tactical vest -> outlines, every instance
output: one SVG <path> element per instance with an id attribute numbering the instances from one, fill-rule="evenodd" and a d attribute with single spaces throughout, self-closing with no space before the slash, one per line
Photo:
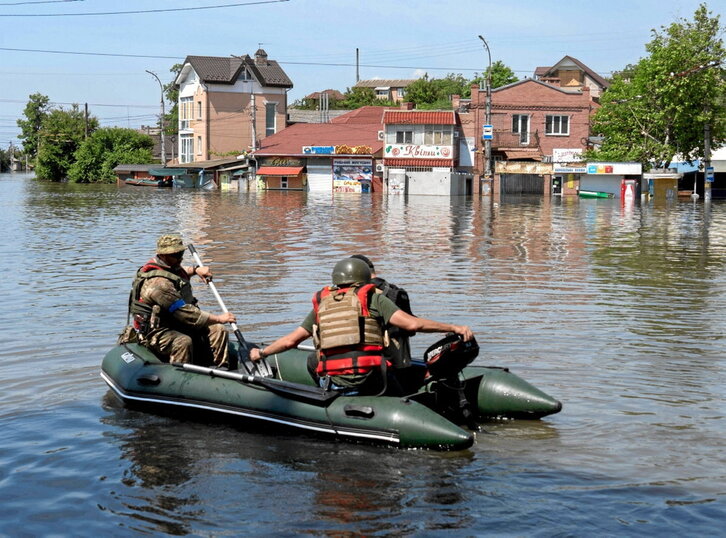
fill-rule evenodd
<path id="1" fill-rule="evenodd" d="M 384 355 L 389 362 L 396 368 L 404 368 L 410 366 L 411 362 L 411 356 L 409 338 L 415 334 L 395 326 L 386 326 L 391 342 L 384 348 Z M 408 295 L 404 289 L 392 284 L 381 278 L 377 277 L 370 280 L 380 291 L 405 313 L 413 315 Z"/>
<path id="2" fill-rule="evenodd" d="M 314 341 L 319 354 L 317 372 L 319 376 L 331 375 L 336 376 L 340 375 L 363 374 L 380 367 L 383 359 L 384 333 L 380 323 L 370 315 L 369 307 L 371 294 L 376 292 L 375 285 L 369 284 L 360 287 L 336 288 L 325 287 L 313 296 L 313 306 L 317 321 L 313 329 Z"/>
<path id="3" fill-rule="evenodd" d="M 189 277 L 183 267 L 175 272 L 170 268 L 161 267 L 153 258 L 138 270 L 129 297 L 129 316 L 133 318 L 133 325 L 137 332 L 145 334 L 149 331 L 152 314 L 152 305 L 143 302 L 141 298 L 141 291 L 144 284 L 148 279 L 161 277 L 171 281 L 182 298 L 174 303 L 165 311 L 158 311 L 162 320 L 169 317 L 176 310 L 186 304 L 195 304 L 196 300 L 193 295 Z"/>

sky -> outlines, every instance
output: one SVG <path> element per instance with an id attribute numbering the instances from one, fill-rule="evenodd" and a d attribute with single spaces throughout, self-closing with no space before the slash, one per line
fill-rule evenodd
<path id="1" fill-rule="evenodd" d="M 160 85 L 146 70 L 155 72 L 164 84 L 172 80 L 171 67 L 189 55 L 222 56 L 253 54 L 260 47 L 285 70 L 294 85 L 288 94 L 290 103 L 313 92 L 330 88 L 344 91 L 356 83 L 356 48 L 359 52 L 360 78 L 410 79 L 428 73 L 429 77 L 443 77 L 452 72 L 470 78 L 485 70 L 489 61 L 479 35 L 487 40 L 493 61 L 501 60 L 520 78 L 531 77 L 537 66 L 551 66 L 568 54 L 605 77 L 646 56 L 645 44 L 651 40 L 653 30 L 682 18 L 691 19 L 701 0 L 608 0 L 598 3 L 575 0 L 451 0 L 445 1 L 309 0 L 0 0 L 0 148 L 19 144 L 17 124 L 30 95 L 39 92 L 57 106 L 87 105 L 102 127 L 137 127 L 156 124 L 160 107 Z M 706 5 L 726 23 L 726 2 L 711 0 Z"/>

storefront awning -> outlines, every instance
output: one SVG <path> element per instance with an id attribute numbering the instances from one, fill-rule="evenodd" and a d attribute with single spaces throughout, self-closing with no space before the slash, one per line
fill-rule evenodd
<path id="1" fill-rule="evenodd" d="M 542 161 L 542 155 L 536 150 L 525 151 L 519 150 L 505 150 L 504 153 L 507 160 L 527 160 Z"/>
<path id="2" fill-rule="evenodd" d="M 184 175 L 187 171 L 186 169 L 170 168 L 160 168 L 158 169 L 150 169 L 148 173 L 152 176 L 156 177 L 175 176 L 179 176 Z"/>
<path id="3" fill-rule="evenodd" d="M 299 175 L 302 171 L 304 167 L 281 167 L 263 166 L 257 170 L 257 175 L 282 176 L 294 176 Z"/>

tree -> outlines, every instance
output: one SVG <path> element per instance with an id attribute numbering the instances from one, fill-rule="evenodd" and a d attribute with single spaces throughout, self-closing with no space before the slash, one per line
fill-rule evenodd
<path id="1" fill-rule="evenodd" d="M 18 119 L 16 123 L 21 130 L 21 134 L 17 137 L 23 141 L 23 149 L 26 155 L 32 158 L 37 157 L 39 139 L 38 134 L 44 120 L 47 116 L 50 110 L 48 97 L 39 93 L 35 93 L 29 96 L 29 100 L 25 107 L 23 113 L 26 119 Z"/>
<path id="2" fill-rule="evenodd" d="M 121 128 L 102 128 L 97 130 L 80 144 L 74 155 L 75 162 L 70 166 L 68 173 L 68 180 L 77 183 L 111 183 L 116 179 L 113 170 L 118 164 L 128 164 L 152 162 L 152 155 L 153 141 L 151 137 L 131 129 Z"/>
<path id="3" fill-rule="evenodd" d="M 726 88 L 724 84 L 726 53 L 721 35 L 725 32 L 717 16 L 713 16 L 702 3 L 695 12 L 692 21 L 682 19 L 653 32 L 653 39 L 645 46 L 649 55 L 614 77 L 613 83 L 601 99 L 602 106 L 594 117 L 593 132 L 604 135 L 604 142 L 597 151 L 588 152 L 587 158 L 601 160 L 633 160 L 656 168 L 669 166 L 674 155 L 680 154 L 690 161 L 704 157 L 704 126 L 710 125 L 712 143 L 717 146 L 726 142 L 726 126 L 723 121 L 726 114 Z"/>
<path id="4" fill-rule="evenodd" d="M 176 135 L 178 128 L 178 105 L 179 89 L 175 82 L 177 77 L 183 68 L 183 64 L 174 64 L 169 71 L 175 75 L 172 81 L 164 85 L 164 93 L 169 104 L 168 112 L 165 114 L 164 121 L 164 130 L 167 135 Z"/>
<path id="5" fill-rule="evenodd" d="M 341 107 L 344 109 L 356 109 L 365 106 L 395 106 L 395 104 L 390 101 L 378 99 L 375 93 L 371 88 L 359 87 L 347 88 L 344 95 L 345 97 L 343 101 L 339 102 Z"/>
<path id="6" fill-rule="evenodd" d="M 501 87 L 518 81 L 519 80 L 512 69 L 505 65 L 500 59 L 491 64 L 491 79 L 492 89 Z M 489 70 L 488 66 L 484 73 L 480 76 L 476 76 L 471 82 L 478 84 L 480 88 L 486 88 L 486 81 Z"/>
<path id="7" fill-rule="evenodd" d="M 0 173 L 8 169 L 9 169 L 12 150 L 12 146 L 10 146 L 7 151 L 0 149 Z"/>
<path id="8" fill-rule="evenodd" d="M 427 74 L 422 77 L 411 84 L 406 88 L 406 99 L 414 103 L 418 109 L 451 109 L 451 95 L 458 95 L 467 99 L 470 95 L 470 91 L 471 81 L 458 74 L 451 73 L 442 78 L 438 78 L 429 79 Z"/>
<path id="9" fill-rule="evenodd" d="M 52 110 L 44 119 L 39 132 L 39 148 L 37 158 L 36 174 L 39 179 L 54 181 L 61 181 L 67 178 L 68 171 L 74 161 L 74 154 L 83 141 L 87 127 L 89 133 L 93 133 L 98 126 L 98 120 L 93 117 L 89 117 L 87 122 L 83 111 L 75 103 L 68 111 L 61 108 Z"/>

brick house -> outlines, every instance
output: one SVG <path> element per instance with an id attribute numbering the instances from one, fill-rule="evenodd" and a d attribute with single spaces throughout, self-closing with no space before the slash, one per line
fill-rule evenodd
<path id="1" fill-rule="evenodd" d="M 406 88 L 417 79 L 372 79 L 359 81 L 353 86 L 360 88 L 371 88 L 375 93 L 377 98 L 394 102 L 395 103 L 400 103 L 404 101 L 406 97 Z"/>
<path id="2" fill-rule="evenodd" d="M 259 48 L 252 59 L 249 55 L 234 57 L 187 56 L 175 83 L 179 88 L 179 100 L 178 163 L 185 163 L 208 160 L 235 153 L 239 154 L 258 147 L 260 140 L 285 128 L 287 111 L 287 91 L 294 85 L 276 61 L 268 60 L 265 50 Z"/>
<path id="3" fill-rule="evenodd" d="M 556 86 L 563 88 L 576 89 L 589 88 L 591 97 L 595 100 L 598 100 L 600 96 L 609 86 L 609 82 L 580 61 L 570 56 L 565 56 L 561 60 L 551 67 L 536 67 L 534 74 L 534 79 Z"/>

